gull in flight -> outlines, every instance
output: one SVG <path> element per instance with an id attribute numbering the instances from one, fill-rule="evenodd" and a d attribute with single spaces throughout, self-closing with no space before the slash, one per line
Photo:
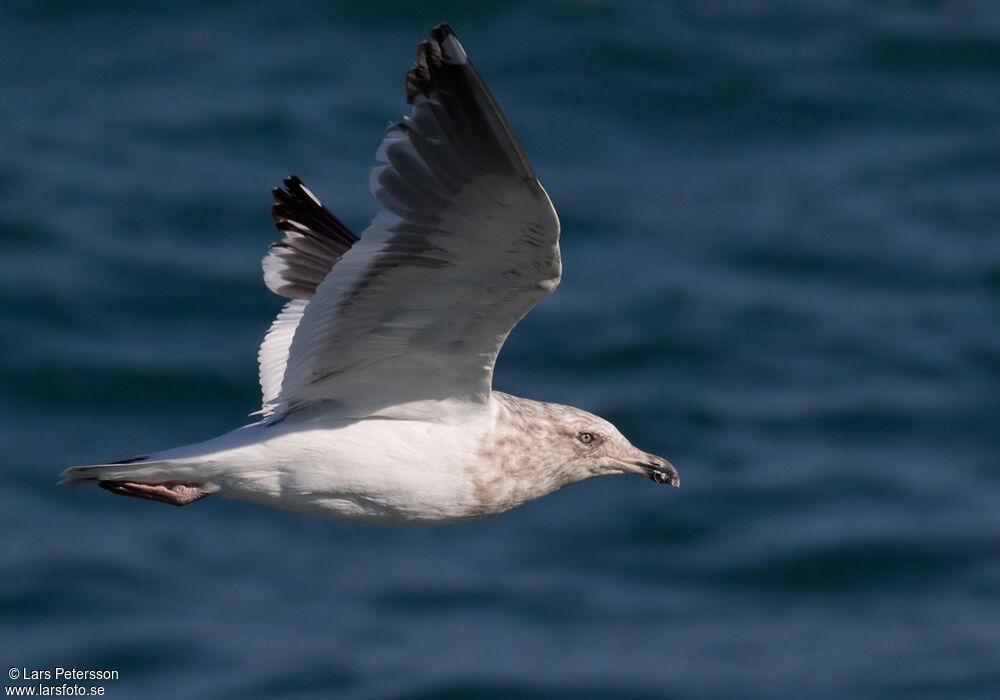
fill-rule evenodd
<path id="1" fill-rule="evenodd" d="M 381 209 L 360 237 L 347 228 L 293 175 L 274 191 L 273 216 L 282 235 L 262 263 L 267 288 L 288 299 L 259 349 L 259 376 L 263 397 L 260 421 L 207 441 L 113 463 L 67 468 L 60 483 L 95 484 L 113 493 L 181 506 L 214 494 L 327 517 L 393 523 L 436 523 L 460 521 L 499 513 L 592 476 L 631 473 L 678 487 L 678 472 L 664 459 L 637 449 L 609 422 L 577 408 L 516 397 L 492 389 L 493 368 L 500 349 L 515 324 L 560 282 L 559 220 L 512 129 L 449 26 L 442 23 L 418 46 L 416 66 L 405 75 L 409 114 L 386 131 L 369 182 Z"/>

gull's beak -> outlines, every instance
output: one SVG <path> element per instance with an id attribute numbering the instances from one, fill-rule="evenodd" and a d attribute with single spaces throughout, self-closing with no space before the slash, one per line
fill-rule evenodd
<path id="1" fill-rule="evenodd" d="M 622 459 L 617 461 L 625 467 L 627 471 L 645 476 L 655 482 L 679 487 L 679 475 L 676 469 L 665 459 L 651 454 L 641 453 L 641 457 L 634 459 Z"/>

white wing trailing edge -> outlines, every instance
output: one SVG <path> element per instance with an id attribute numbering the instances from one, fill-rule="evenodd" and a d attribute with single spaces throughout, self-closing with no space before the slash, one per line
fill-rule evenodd
<path id="1" fill-rule="evenodd" d="M 275 215 L 286 235 L 263 263 L 269 288 L 292 299 L 272 327 L 259 353 L 265 415 L 276 415 L 318 401 L 339 403 L 342 415 L 368 415 L 380 409 L 416 401 L 458 399 L 483 402 L 489 398 L 494 361 L 510 330 L 538 301 L 557 286 L 561 272 L 558 218 L 511 128 L 449 27 L 441 24 L 417 50 L 417 66 L 406 75 L 407 101 L 413 106 L 403 122 L 390 127 L 376 155 L 377 164 L 370 178 L 373 194 L 383 207 L 359 241 L 295 179 L 286 193 L 293 206 L 277 201 Z"/>

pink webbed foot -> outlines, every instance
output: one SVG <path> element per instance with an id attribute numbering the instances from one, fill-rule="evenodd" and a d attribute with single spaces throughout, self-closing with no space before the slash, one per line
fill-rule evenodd
<path id="1" fill-rule="evenodd" d="M 178 506 L 186 505 L 209 495 L 198 486 L 174 482 L 152 483 L 146 483 L 123 481 L 100 481 L 99 486 L 116 494 L 160 502 Z"/>

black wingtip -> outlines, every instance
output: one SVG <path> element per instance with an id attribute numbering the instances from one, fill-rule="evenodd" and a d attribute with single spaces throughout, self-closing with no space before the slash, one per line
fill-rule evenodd
<path id="1" fill-rule="evenodd" d="M 273 188 L 271 212 L 276 228 L 285 235 L 282 240 L 271 245 L 269 255 L 264 259 L 265 282 L 272 291 L 292 299 L 309 298 L 333 266 L 359 238 L 316 198 L 295 174 L 282 179 L 284 187 Z"/>
<path id="2" fill-rule="evenodd" d="M 307 235 L 335 241 L 338 249 L 337 256 L 341 255 L 356 242 L 359 238 L 328 210 L 306 187 L 297 175 L 291 175 L 283 179 L 284 188 L 278 187 L 272 189 L 274 203 L 270 209 L 277 228 L 283 232 L 292 229 L 302 232 L 302 228 L 290 226 L 288 222 L 293 222 L 306 229 Z"/>
<path id="3" fill-rule="evenodd" d="M 435 73 L 442 63 L 444 52 L 442 45 L 447 38 L 456 36 L 449 24 L 443 23 L 430 30 L 430 40 L 421 42 L 417 47 L 417 58 L 415 67 L 408 71 L 405 78 L 406 98 L 408 104 L 411 104 L 418 94 L 428 94 L 431 89 Z"/>
<path id="4" fill-rule="evenodd" d="M 307 192 L 301 180 L 298 176 L 293 174 L 282 179 L 283 187 L 278 187 L 272 188 L 272 194 L 276 204 L 285 204 L 298 200 L 311 201 L 314 199 L 306 194 Z"/>

